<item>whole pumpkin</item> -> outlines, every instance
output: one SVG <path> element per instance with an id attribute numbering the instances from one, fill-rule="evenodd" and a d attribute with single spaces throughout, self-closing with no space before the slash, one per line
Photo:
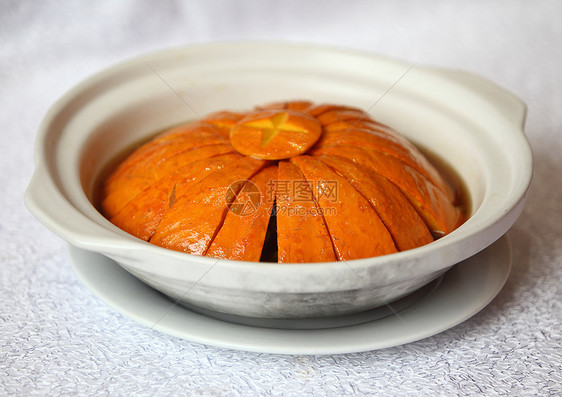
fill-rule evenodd
<path id="1" fill-rule="evenodd" d="M 266 260 L 290 263 L 347 260 L 378 256 L 418 247 L 452 231 L 465 220 L 462 208 L 455 205 L 455 193 L 425 156 L 412 144 L 391 128 L 375 121 L 362 110 L 342 105 L 323 104 L 317 105 L 307 101 L 292 101 L 262 106 L 245 113 L 221 111 L 194 122 L 168 129 L 133 152 L 102 182 L 101 212 L 116 226 L 139 238 L 160 246 L 188 253 L 226 259 L 253 261 Z"/>

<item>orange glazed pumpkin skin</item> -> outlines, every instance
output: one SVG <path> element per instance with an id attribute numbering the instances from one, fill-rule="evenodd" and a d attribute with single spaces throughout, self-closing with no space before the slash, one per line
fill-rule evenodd
<path id="1" fill-rule="evenodd" d="M 373 120 L 360 109 L 339 105 L 326 104 L 316 105 L 306 101 L 292 101 L 265 105 L 245 113 L 223 111 L 212 114 L 201 120 L 167 130 L 132 153 L 102 183 L 101 211 L 114 224 L 137 237 L 163 247 L 188 253 L 232 260 L 259 261 L 265 249 L 277 249 L 277 261 L 281 263 L 321 262 L 372 257 L 415 248 L 433 241 L 434 237 L 450 233 L 465 220 L 461 209 L 455 206 L 453 190 L 419 150 L 391 128 Z"/>

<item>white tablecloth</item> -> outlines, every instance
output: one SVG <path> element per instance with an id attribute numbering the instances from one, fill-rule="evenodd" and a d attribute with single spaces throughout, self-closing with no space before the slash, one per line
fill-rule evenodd
<path id="1" fill-rule="evenodd" d="M 562 2 L 554 1 L 451 2 L 447 1 L 270 1 L 220 1 L 162 2 L 146 1 L 60 1 L 56 2 L 0 1 L 0 206 L 2 213 L 0 228 L 0 394 L 75 395 L 191 394 L 196 395 L 340 395 L 344 394 L 425 395 L 505 394 L 514 395 L 562 395 L 562 286 L 562 158 Z M 50 105 L 70 87 L 102 68 L 144 52 L 174 46 L 229 39 L 293 40 L 353 47 L 424 64 L 461 69 L 483 75 L 520 96 L 529 106 L 526 130 L 535 154 L 535 174 L 526 210 L 509 233 L 514 248 L 513 271 L 504 289 L 490 305 L 468 321 L 436 336 L 402 346 L 372 352 L 330 356 L 282 356 L 232 351 L 192 343 L 149 329 L 107 307 L 80 282 L 71 267 L 64 242 L 41 226 L 23 206 L 22 196 L 33 170 L 32 146 L 39 122 Z"/>

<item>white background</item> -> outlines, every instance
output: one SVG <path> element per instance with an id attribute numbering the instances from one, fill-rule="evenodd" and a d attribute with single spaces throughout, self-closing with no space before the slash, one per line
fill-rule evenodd
<path id="1" fill-rule="evenodd" d="M 261 1 L 70 1 L 44 2 L 0 0 L 0 261 L 0 394 L 76 395 L 188 394 L 199 395 L 341 395 L 345 394 L 416 395 L 470 395 L 475 393 L 521 395 L 560 395 L 562 391 L 562 224 L 562 159 L 562 2 L 556 1 Z M 68 89 L 91 74 L 118 61 L 156 49 L 212 41 L 243 39 L 289 40 L 351 47 L 422 64 L 460 69 L 483 75 L 521 97 L 529 106 L 526 130 L 535 154 L 535 174 L 526 210 L 509 233 L 514 248 L 513 272 L 501 294 L 479 314 L 455 328 L 416 343 L 373 352 L 332 356 L 280 356 L 223 350 L 174 338 L 140 325 L 107 307 L 83 286 L 72 271 L 64 243 L 36 221 L 23 206 L 22 196 L 33 170 L 32 146 L 39 122 L 50 105 Z"/>

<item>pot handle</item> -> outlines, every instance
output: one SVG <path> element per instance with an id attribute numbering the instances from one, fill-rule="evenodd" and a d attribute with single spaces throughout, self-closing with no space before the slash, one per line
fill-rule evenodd
<path id="1" fill-rule="evenodd" d="M 24 196 L 24 202 L 29 211 L 45 226 L 55 234 L 62 238 L 72 245 L 89 250 L 94 250 L 103 245 L 104 251 L 121 250 L 129 245 L 127 239 L 120 235 L 118 231 L 113 232 L 84 214 L 71 203 L 52 179 L 47 166 L 44 162 L 40 162 L 36 166 Z"/>

